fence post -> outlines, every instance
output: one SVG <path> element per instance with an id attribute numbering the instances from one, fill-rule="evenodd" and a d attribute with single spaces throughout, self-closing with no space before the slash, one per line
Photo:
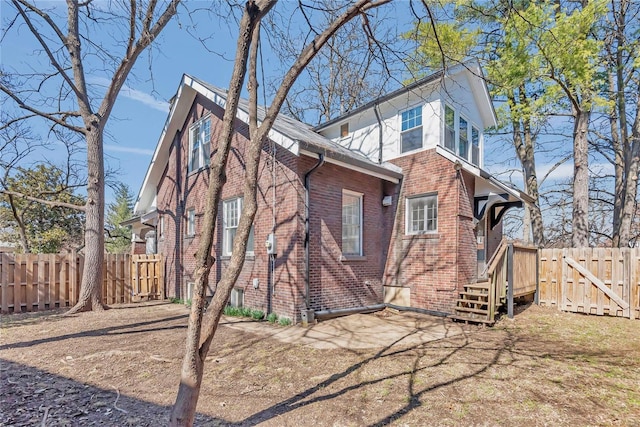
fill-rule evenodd
<path id="1" fill-rule="evenodd" d="M 539 294 L 540 290 L 539 279 L 539 271 L 540 253 L 540 249 L 539 247 L 536 251 L 535 271 L 536 289 L 534 296 L 534 303 L 539 306 Z"/>
<path id="2" fill-rule="evenodd" d="M 514 286 L 513 279 L 514 281 L 513 266 L 513 255 L 514 251 L 513 244 L 509 243 L 507 251 L 507 280 L 508 284 L 507 293 L 507 298 L 508 316 L 511 320 L 514 316 Z"/>
<path id="3" fill-rule="evenodd" d="M 625 267 L 624 272 L 625 276 L 624 281 L 627 285 L 627 291 L 629 307 L 628 310 L 627 316 L 631 320 L 633 320 L 635 316 L 634 315 L 635 307 L 632 289 L 633 289 L 632 259 L 632 255 L 631 253 L 633 249 L 629 248 L 624 250 L 624 259 Z"/>

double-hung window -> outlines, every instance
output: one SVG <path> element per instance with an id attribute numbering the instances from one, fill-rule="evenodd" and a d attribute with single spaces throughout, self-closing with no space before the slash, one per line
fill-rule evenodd
<path id="1" fill-rule="evenodd" d="M 453 109 L 448 106 L 445 106 L 444 141 L 444 147 L 455 153 L 455 113 Z"/>
<path id="2" fill-rule="evenodd" d="M 461 158 L 478 166 L 480 165 L 480 146 L 481 134 L 478 128 L 474 126 L 465 118 L 448 105 L 445 105 L 444 114 L 444 129 L 443 141 L 440 143 L 446 148 Z"/>
<path id="3" fill-rule="evenodd" d="M 421 148 L 423 147 L 422 116 L 422 106 L 419 106 L 405 111 L 401 113 L 401 152 L 403 153 Z"/>
<path id="4" fill-rule="evenodd" d="M 342 254 L 345 255 L 359 256 L 363 255 L 362 250 L 362 206 L 363 194 L 352 192 L 347 190 L 343 190 L 342 197 Z"/>
<path id="5" fill-rule="evenodd" d="M 188 165 L 189 172 L 194 171 L 209 165 L 210 159 L 210 131 L 211 121 L 209 115 L 199 120 L 190 127 L 189 134 L 189 144 L 190 148 L 189 153 L 189 161 Z"/>
<path id="6" fill-rule="evenodd" d="M 471 156 L 471 162 L 475 165 L 479 165 L 480 159 L 480 133 L 477 128 L 472 126 L 471 137 L 472 145 L 471 147 L 472 151 Z"/>
<path id="7" fill-rule="evenodd" d="M 230 256 L 232 253 L 234 240 L 236 235 L 243 204 L 243 197 L 237 197 L 223 202 L 223 239 L 222 252 L 223 256 Z M 254 232 L 252 227 L 250 231 L 247 243 L 246 250 L 247 254 L 253 254 L 254 248 Z"/>
<path id="8" fill-rule="evenodd" d="M 463 159 L 468 160 L 469 158 L 468 153 L 469 149 L 468 138 L 468 121 L 461 117 L 459 119 L 459 127 L 458 150 L 457 154 Z"/>
<path id="9" fill-rule="evenodd" d="M 191 237 L 195 235 L 195 210 L 190 208 L 187 212 L 187 236 Z"/>
<path id="10" fill-rule="evenodd" d="M 433 233 L 437 232 L 437 194 L 407 198 L 406 203 L 406 234 L 420 234 Z"/>

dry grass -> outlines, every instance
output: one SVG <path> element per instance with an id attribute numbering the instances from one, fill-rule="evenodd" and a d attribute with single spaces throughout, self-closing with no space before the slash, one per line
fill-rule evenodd
<path id="1" fill-rule="evenodd" d="M 490 425 L 640 425 L 640 322 L 621 319 L 569 314 L 531 306 L 511 320 L 501 320 L 494 328 L 472 329 L 462 335 L 418 345 L 370 349 L 321 349 L 295 344 L 286 344 L 267 337 L 221 326 L 208 361 L 198 409 L 197 425 L 262 425 L 279 426 L 307 424 L 345 426 L 408 425 Z M 7 417 L 0 425 L 39 425 L 46 414 L 48 425 L 160 425 L 165 423 L 177 389 L 187 318 L 187 310 L 174 304 L 111 310 L 99 315 L 89 313 L 69 318 L 54 316 L 3 317 L 0 342 L 1 373 L 0 406 Z M 267 332 L 279 327 L 263 323 Z"/>

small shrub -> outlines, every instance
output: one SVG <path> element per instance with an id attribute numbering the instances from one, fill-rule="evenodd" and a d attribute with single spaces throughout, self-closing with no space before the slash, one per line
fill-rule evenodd
<path id="1" fill-rule="evenodd" d="M 278 319 L 278 323 L 282 326 L 288 326 L 292 324 L 292 320 L 287 317 L 282 317 Z"/>
<path id="2" fill-rule="evenodd" d="M 251 317 L 252 313 L 252 309 L 251 309 L 247 307 L 241 307 L 239 310 L 239 312 L 240 316 L 245 317 Z"/>
<path id="3" fill-rule="evenodd" d="M 267 320 L 271 323 L 275 323 L 278 319 L 278 317 L 276 313 L 271 313 L 267 316 Z"/>
<path id="4" fill-rule="evenodd" d="M 223 313 L 224 315 L 238 317 L 241 315 L 240 310 L 239 308 L 228 305 L 224 308 Z"/>
<path id="5" fill-rule="evenodd" d="M 177 304 L 183 304 L 186 302 L 182 299 L 178 298 L 169 298 L 170 303 Z"/>
<path id="6" fill-rule="evenodd" d="M 260 320 L 264 318 L 264 312 L 260 310 L 252 310 L 251 314 L 250 318 L 251 317 L 256 320 Z"/>

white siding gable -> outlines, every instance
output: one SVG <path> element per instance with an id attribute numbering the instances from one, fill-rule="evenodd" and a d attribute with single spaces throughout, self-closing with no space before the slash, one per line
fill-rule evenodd
<path id="1" fill-rule="evenodd" d="M 488 116 L 494 118 L 492 107 L 487 97 L 483 82 L 466 70 L 461 70 L 453 75 L 426 84 L 413 90 L 402 93 L 364 110 L 332 123 L 318 131 L 324 136 L 331 139 L 349 149 L 361 153 L 375 162 L 383 162 L 406 155 L 410 155 L 423 150 L 432 149 L 439 145 L 443 145 L 445 104 L 455 111 L 456 128 L 466 121 L 468 125 L 468 143 L 471 147 L 471 131 L 472 127 L 479 131 L 480 156 L 478 166 L 482 167 L 482 156 L 483 130 Z M 417 107 L 421 107 L 421 125 L 422 147 L 414 150 L 402 152 L 401 140 L 402 126 L 402 112 Z M 380 159 L 380 139 L 379 122 L 374 109 L 377 109 L 382 125 L 382 155 Z M 341 138 L 341 126 L 348 122 L 349 134 Z M 456 138 L 460 135 L 457 129 Z M 477 87 L 481 83 L 482 88 Z"/>

